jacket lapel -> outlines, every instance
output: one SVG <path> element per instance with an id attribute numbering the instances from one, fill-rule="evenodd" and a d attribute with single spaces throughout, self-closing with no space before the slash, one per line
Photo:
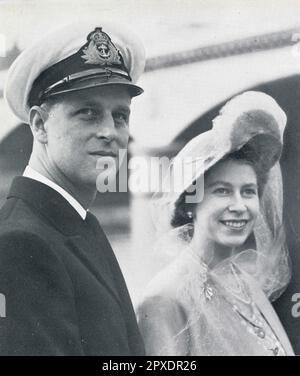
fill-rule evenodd
<path id="1" fill-rule="evenodd" d="M 7 198 L 19 198 L 26 202 L 32 208 L 33 208 L 40 217 L 46 219 L 53 227 L 66 236 L 66 244 L 96 278 L 110 293 L 117 301 L 120 305 L 120 299 L 115 284 L 111 269 L 105 254 L 111 248 L 106 238 L 100 243 L 97 239 L 92 227 L 87 221 L 83 220 L 77 212 L 68 202 L 63 196 L 51 188 L 44 184 L 29 178 L 19 176 L 14 179 L 9 193 Z"/>
<path id="2" fill-rule="evenodd" d="M 33 209 L 34 209 L 37 215 L 42 217 L 48 221 L 55 228 L 60 232 L 67 236 L 78 234 L 81 234 L 85 226 L 85 222 L 76 211 L 63 196 L 53 189 L 44 184 L 29 178 L 18 176 L 13 180 L 10 191 L 7 197 L 8 199 L 13 198 L 18 198 L 24 201 Z"/>
<path id="3" fill-rule="evenodd" d="M 67 237 L 66 244 L 81 261 L 100 283 L 105 286 L 112 296 L 116 299 L 119 304 L 121 304 L 120 298 L 114 282 L 110 266 L 102 249 L 108 246 L 105 244 L 101 244 L 95 243 L 93 239 L 86 240 L 83 236 L 78 235 L 76 236 Z"/>

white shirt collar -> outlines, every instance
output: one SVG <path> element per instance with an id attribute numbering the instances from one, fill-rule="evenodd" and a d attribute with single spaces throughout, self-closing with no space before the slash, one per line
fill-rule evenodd
<path id="1" fill-rule="evenodd" d="M 82 218 L 84 220 L 85 220 L 87 212 L 86 211 L 79 202 L 66 191 L 58 185 L 38 172 L 28 165 L 27 166 L 23 174 L 24 177 L 27 177 L 40 182 L 50 187 L 62 195 L 69 203 L 78 213 Z"/>

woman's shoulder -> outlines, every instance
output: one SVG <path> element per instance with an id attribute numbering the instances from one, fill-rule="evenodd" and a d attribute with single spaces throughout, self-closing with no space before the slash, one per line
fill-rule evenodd
<path id="1" fill-rule="evenodd" d="M 165 301 L 171 302 L 171 301 L 175 302 L 177 299 L 177 290 L 176 286 L 178 286 L 178 282 L 181 271 L 174 267 L 174 265 L 170 265 L 161 271 L 150 281 L 146 287 L 142 297 L 142 302 L 146 302 L 155 300 L 161 303 Z"/>
<path id="2" fill-rule="evenodd" d="M 140 332 L 144 340 L 146 352 L 147 355 L 186 355 L 186 344 L 188 340 L 186 337 L 187 334 L 184 330 L 187 324 L 187 317 L 184 308 L 173 292 L 169 287 L 163 287 L 159 288 L 154 285 L 159 282 L 157 277 L 155 281 L 152 282 L 153 288 L 149 288 L 138 305 L 136 311 L 137 320 Z"/>
<path id="3" fill-rule="evenodd" d="M 184 277 L 186 273 L 186 266 L 179 260 L 176 260 L 156 274 L 152 280 L 147 285 L 137 306 L 137 313 L 140 314 L 166 315 L 177 312 L 181 317 L 184 313 L 184 308 L 182 305 L 180 297 L 180 289 L 184 280 Z"/>
<path id="4" fill-rule="evenodd" d="M 180 281 L 176 278 L 178 274 L 170 270 L 158 274 L 150 283 L 147 287 L 141 299 L 136 308 L 136 314 L 140 330 L 144 338 L 150 339 L 154 337 L 156 332 L 159 338 L 163 337 L 167 338 L 171 337 L 180 331 L 186 325 L 187 319 L 186 311 L 184 306 L 177 295 L 176 286 Z"/>
<path id="5" fill-rule="evenodd" d="M 177 301 L 180 288 L 194 267 L 195 266 L 190 264 L 188 259 L 184 257 L 179 257 L 165 267 L 154 276 L 147 285 L 143 295 L 143 300 L 153 299 L 154 297 L 161 300 L 165 299 L 169 301 Z"/>

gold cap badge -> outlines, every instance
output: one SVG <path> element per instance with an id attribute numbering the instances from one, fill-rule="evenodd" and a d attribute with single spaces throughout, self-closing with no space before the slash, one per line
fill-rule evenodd
<path id="1" fill-rule="evenodd" d="M 101 27 L 97 27 L 94 31 L 90 33 L 87 37 L 88 42 L 86 47 L 83 48 L 83 54 L 81 57 L 84 59 L 86 64 L 94 64 L 104 66 L 118 65 L 122 65 L 122 57 L 120 53 L 113 43 L 108 35 L 104 32 L 103 32 Z"/>

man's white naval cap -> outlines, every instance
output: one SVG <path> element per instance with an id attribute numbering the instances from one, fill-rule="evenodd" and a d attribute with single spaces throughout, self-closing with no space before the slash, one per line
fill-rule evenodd
<path id="1" fill-rule="evenodd" d="M 9 69 L 4 93 L 8 104 L 15 115 L 27 124 L 29 111 L 33 105 L 39 105 L 46 99 L 67 92 L 105 85 L 121 85 L 127 88 L 132 97 L 140 95 L 144 90 L 135 84 L 145 67 L 145 57 L 143 45 L 136 35 L 119 24 L 115 25 L 93 21 L 78 23 L 66 26 L 48 34 L 38 42 L 21 53 Z"/>

